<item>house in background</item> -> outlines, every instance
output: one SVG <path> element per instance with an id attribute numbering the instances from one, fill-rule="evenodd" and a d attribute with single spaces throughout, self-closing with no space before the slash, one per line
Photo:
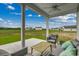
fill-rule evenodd
<path id="1" fill-rule="evenodd" d="M 26 27 L 26 30 L 33 30 L 33 28 L 31 27 Z"/>
<path id="2" fill-rule="evenodd" d="M 64 26 L 63 29 L 63 31 L 77 31 L 77 27 L 75 26 Z"/>
<path id="3" fill-rule="evenodd" d="M 44 28 L 40 27 L 35 27 L 35 30 L 42 30 Z"/>
<path id="4" fill-rule="evenodd" d="M 49 30 L 59 30 L 59 28 L 52 28 Z"/>

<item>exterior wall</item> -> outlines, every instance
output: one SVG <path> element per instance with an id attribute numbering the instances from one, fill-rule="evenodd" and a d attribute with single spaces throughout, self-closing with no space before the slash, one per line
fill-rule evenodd
<path id="1" fill-rule="evenodd" d="M 63 29 L 63 31 L 71 31 L 71 29 Z"/>
<path id="2" fill-rule="evenodd" d="M 72 31 L 77 31 L 77 29 L 72 29 Z"/>
<path id="3" fill-rule="evenodd" d="M 63 29 L 63 31 L 77 31 L 77 29 L 73 29 L 67 28 L 69 29 Z"/>
<path id="4" fill-rule="evenodd" d="M 52 30 L 60 30 L 58 29 L 49 29 Z"/>
<path id="5" fill-rule="evenodd" d="M 35 30 L 42 30 L 42 28 L 35 28 Z"/>

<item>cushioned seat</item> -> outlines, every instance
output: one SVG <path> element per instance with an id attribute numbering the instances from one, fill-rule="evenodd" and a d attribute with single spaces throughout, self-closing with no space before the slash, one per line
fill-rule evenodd
<path id="1" fill-rule="evenodd" d="M 69 45 L 73 45 L 72 44 L 70 40 L 65 42 L 64 42 L 61 47 L 64 49 L 66 49 Z"/>
<path id="2" fill-rule="evenodd" d="M 69 45 L 64 51 L 59 54 L 61 56 L 76 56 L 76 49 L 73 45 Z"/>
<path id="3" fill-rule="evenodd" d="M 74 45 L 72 41 L 70 41 L 70 40 L 65 42 L 60 46 L 56 45 L 58 46 L 55 48 L 55 51 L 54 49 L 52 54 L 56 56 L 73 56 L 77 55 L 77 49 Z"/>

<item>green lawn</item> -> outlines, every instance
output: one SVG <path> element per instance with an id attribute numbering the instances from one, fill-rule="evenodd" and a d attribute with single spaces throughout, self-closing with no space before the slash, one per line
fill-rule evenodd
<path id="1" fill-rule="evenodd" d="M 7 29 L 5 30 L 0 30 L 0 45 L 9 43 L 19 41 L 20 39 L 20 30 L 16 30 L 18 29 L 14 30 L 10 29 L 11 30 Z M 26 30 L 25 35 L 26 40 L 27 39 L 32 38 L 37 38 L 45 40 L 46 39 L 45 35 L 46 37 L 45 32 L 46 34 L 45 30 Z M 59 36 L 58 40 L 60 41 L 64 41 L 62 42 L 72 39 L 74 36 L 75 38 L 76 32 L 63 32 L 59 33 L 59 31 L 55 30 L 50 30 L 50 35 L 52 33 L 60 35 Z"/>

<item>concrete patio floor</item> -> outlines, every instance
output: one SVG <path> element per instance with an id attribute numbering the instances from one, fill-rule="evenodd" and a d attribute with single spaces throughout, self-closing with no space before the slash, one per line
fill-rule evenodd
<path id="1" fill-rule="evenodd" d="M 13 53 L 19 51 L 21 49 L 22 49 L 21 41 L 16 42 L 3 45 L 0 45 L 0 49 L 2 49 L 10 53 Z M 25 40 L 25 47 L 28 47 L 28 55 L 32 55 L 30 54 L 31 50 L 30 47 L 39 43 L 43 41 L 46 41 L 44 40 L 43 40 L 35 38 L 33 38 Z M 37 53 L 36 52 L 36 54 L 37 54 Z"/>

